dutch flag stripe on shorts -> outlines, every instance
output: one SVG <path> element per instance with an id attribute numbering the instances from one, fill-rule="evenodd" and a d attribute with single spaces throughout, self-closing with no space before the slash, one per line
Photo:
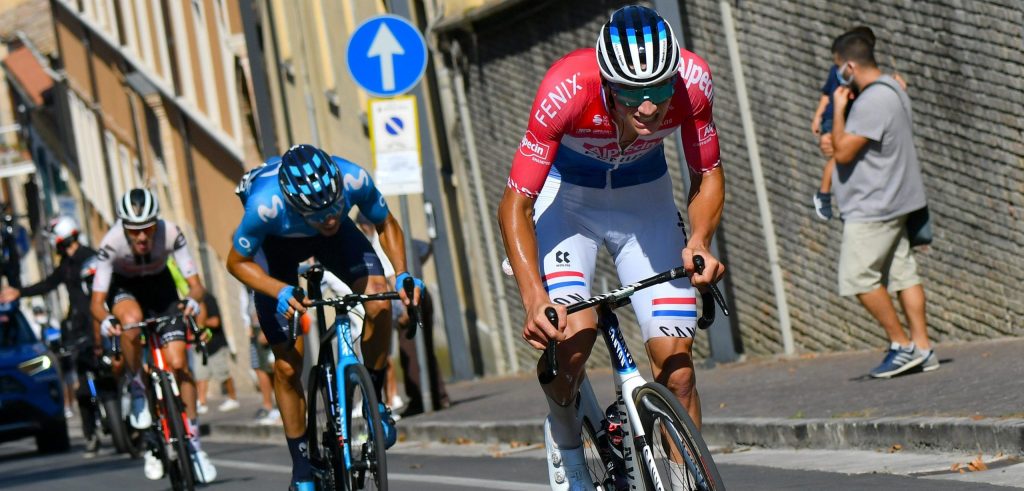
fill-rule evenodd
<path id="1" fill-rule="evenodd" d="M 685 297 L 681 298 L 657 298 L 652 300 L 653 309 L 652 316 L 657 317 L 686 317 L 695 318 L 697 314 L 695 297 Z"/>
<path id="2" fill-rule="evenodd" d="M 548 292 L 560 288 L 574 286 L 585 286 L 584 277 L 583 272 L 565 271 L 563 272 L 557 272 L 548 274 L 544 276 L 545 288 Z"/>

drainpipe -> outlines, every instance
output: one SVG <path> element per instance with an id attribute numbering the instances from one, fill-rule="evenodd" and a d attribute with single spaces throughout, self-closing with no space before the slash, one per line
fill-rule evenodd
<path id="1" fill-rule="evenodd" d="M 499 329 L 505 345 L 506 362 L 498 366 L 499 374 L 519 372 L 519 365 L 515 352 L 511 321 L 509 317 L 507 297 L 503 283 L 502 269 L 494 253 L 496 246 L 495 236 L 493 228 L 493 219 L 487 209 L 487 201 L 483 186 L 483 182 L 470 116 L 468 109 L 469 104 L 465 93 L 463 76 L 459 61 L 462 57 L 461 47 L 457 40 L 453 40 L 449 53 L 455 63 L 454 76 L 454 88 L 459 117 L 464 135 L 471 171 L 476 178 L 472 179 L 477 210 L 483 225 L 484 240 L 487 248 L 486 258 L 495 293 L 498 313 Z M 496 355 L 501 352 L 500 341 L 496 335 L 491 337 L 493 350 Z"/>

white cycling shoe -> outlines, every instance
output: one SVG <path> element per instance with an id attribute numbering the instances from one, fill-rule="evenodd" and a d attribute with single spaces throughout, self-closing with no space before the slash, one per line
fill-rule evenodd
<path id="1" fill-rule="evenodd" d="M 135 386 L 135 382 L 132 382 L 129 421 L 132 427 L 138 429 L 143 430 L 152 426 L 152 418 L 149 410 L 144 388 Z"/>
<path id="2" fill-rule="evenodd" d="M 215 480 L 217 473 L 216 469 L 205 452 L 201 450 L 193 453 L 193 459 L 194 471 L 197 481 L 201 483 L 209 483 Z"/>
<path id="3" fill-rule="evenodd" d="M 545 420 L 544 429 L 546 455 L 549 474 L 549 481 L 552 491 L 596 491 L 586 461 L 582 446 L 570 449 L 559 449 L 552 440 L 550 429 L 550 420 Z"/>
<path id="4" fill-rule="evenodd" d="M 163 464 L 153 451 L 148 451 L 144 453 L 144 474 L 147 479 L 152 480 L 159 480 L 163 478 L 164 474 L 164 469 Z"/>

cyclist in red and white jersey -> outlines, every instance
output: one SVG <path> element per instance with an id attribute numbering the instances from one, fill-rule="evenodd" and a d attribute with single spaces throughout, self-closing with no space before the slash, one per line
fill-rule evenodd
<path id="1" fill-rule="evenodd" d="M 724 202 L 724 180 L 712 110 L 713 87 L 709 67 L 701 57 L 679 47 L 669 24 L 650 8 L 631 6 L 616 10 L 600 32 L 595 49 L 581 49 L 568 54 L 548 69 L 535 98 L 526 132 L 514 157 L 506 191 L 499 206 L 499 219 L 506 251 L 526 309 L 523 338 L 539 351 L 552 339 L 559 341 L 559 378 L 544 388 L 550 408 L 544 435 L 552 490 L 593 489 L 581 447 L 580 426 L 571 403 L 582 379 L 584 366 L 596 338 L 596 313 L 590 310 L 567 319 L 564 305 L 589 297 L 598 247 L 604 244 L 613 257 L 621 283 L 628 284 L 679 265 L 693 272 L 692 256 L 701 254 L 707 263 L 703 273 L 661 285 L 636 293 L 631 300 L 652 362 L 654 378 L 676 394 L 695 422 L 700 422 L 700 409 L 691 354 L 697 316 L 695 288 L 714 283 L 726 269 L 708 250 L 719 221 Z M 691 179 L 687 209 L 691 228 L 688 239 L 675 203 L 662 140 L 679 130 Z M 550 324 L 543 311 L 553 306 L 560 316 L 557 328 Z"/>

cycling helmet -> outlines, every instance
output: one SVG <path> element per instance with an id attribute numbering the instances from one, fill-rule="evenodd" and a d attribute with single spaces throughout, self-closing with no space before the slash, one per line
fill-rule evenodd
<path id="1" fill-rule="evenodd" d="M 282 192 L 287 201 L 298 211 L 303 214 L 311 213 L 331 207 L 341 198 L 343 192 L 341 171 L 330 155 L 315 146 L 302 144 L 294 146 L 282 155 L 278 178 Z"/>
<path id="2" fill-rule="evenodd" d="M 117 216 L 121 219 L 124 228 L 130 230 L 144 229 L 156 223 L 158 219 L 159 205 L 156 196 L 146 188 L 135 188 L 124 194 L 117 204 Z"/>
<path id="3" fill-rule="evenodd" d="M 644 87 L 658 84 L 670 78 L 677 73 L 680 62 L 680 49 L 670 25 L 656 12 L 650 8 L 639 6 L 627 6 L 615 11 L 608 22 L 601 28 L 596 47 L 598 63 L 602 77 L 608 82 Z"/>
<path id="4" fill-rule="evenodd" d="M 61 216 L 52 220 L 48 228 L 48 233 L 52 247 L 60 248 L 65 247 L 71 243 L 76 241 L 79 234 L 79 228 L 77 223 L 72 217 L 66 216 Z"/>

